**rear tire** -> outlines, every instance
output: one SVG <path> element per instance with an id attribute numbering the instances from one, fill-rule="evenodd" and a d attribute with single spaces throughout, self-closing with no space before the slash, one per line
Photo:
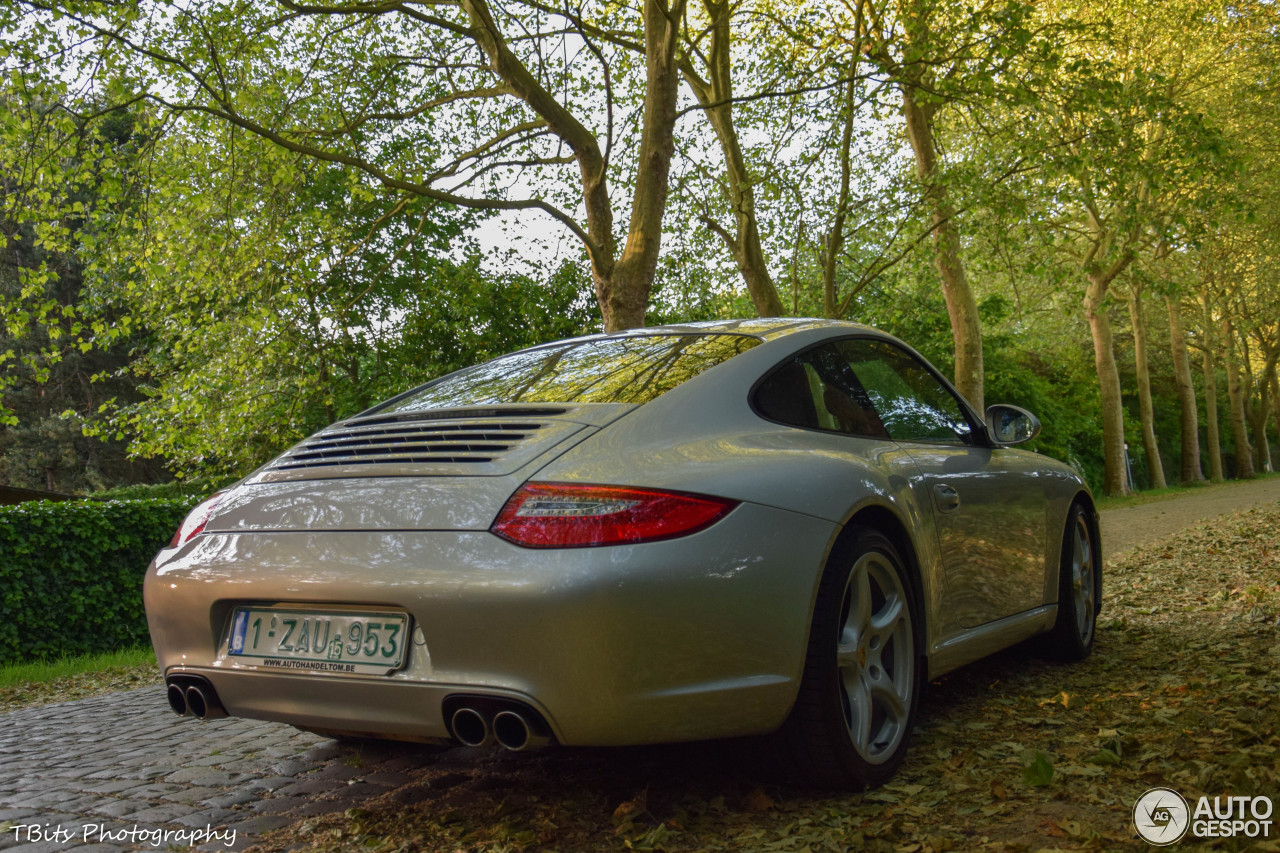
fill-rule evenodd
<path id="1" fill-rule="evenodd" d="M 1055 624 L 1046 638 L 1047 651 L 1054 658 L 1067 662 L 1083 660 L 1091 654 L 1096 633 L 1096 618 L 1100 608 L 1101 570 L 1099 552 L 1086 509 L 1076 502 L 1069 513 L 1061 552 L 1058 585 L 1058 612 Z"/>
<path id="2" fill-rule="evenodd" d="M 894 544 L 880 532 L 858 527 L 827 564 L 818 592 L 798 699 L 787 721 L 771 738 L 772 751 L 783 772 L 797 783 L 862 791 L 882 784 L 895 774 L 907 750 L 925 672 L 918 642 L 918 617 L 911 579 Z"/>

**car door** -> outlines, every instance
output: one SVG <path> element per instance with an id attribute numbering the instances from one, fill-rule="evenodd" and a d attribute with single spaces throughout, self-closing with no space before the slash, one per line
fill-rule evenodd
<path id="1" fill-rule="evenodd" d="M 942 565 L 938 630 L 945 637 L 1043 604 L 1047 493 L 1035 466 L 1027 464 L 1028 453 L 987 445 L 954 392 L 917 356 L 887 339 L 857 336 L 828 342 L 800 353 L 773 373 L 757 390 L 757 403 L 768 418 L 815 430 L 880 441 L 895 448 L 896 453 L 874 453 L 877 464 L 891 476 L 909 479 L 916 505 L 932 513 L 936 538 Z M 851 446 L 848 451 L 870 459 L 865 446 Z"/>
<path id="2" fill-rule="evenodd" d="M 840 347 L 854 376 L 878 415 L 885 432 L 913 458 L 920 472 L 918 487 L 933 511 L 944 575 L 941 634 L 945 635 L 1028 610 L 1043 603 L 1047 498 L 1044 484 L 1024 452 L 988 445 L 955 393 L 917 356 L 887 340 L 866 338 L 841 342 Z"/>

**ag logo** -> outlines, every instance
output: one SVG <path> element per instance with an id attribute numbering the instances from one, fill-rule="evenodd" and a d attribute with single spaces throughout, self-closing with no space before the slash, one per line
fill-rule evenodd
<path id="1" fill-rule="evenodd" d="M 1178 793 L 1169 788 L 1157 787 L 1149 790 L 1142 795 L 1135 804 L 1132 817 L 1135 829 L 1144 840 L 1156 846 L 1165 846 L 1178 842 L 1186 833 L 1190 823 L 1190 810 L 1184 798 Z"/>

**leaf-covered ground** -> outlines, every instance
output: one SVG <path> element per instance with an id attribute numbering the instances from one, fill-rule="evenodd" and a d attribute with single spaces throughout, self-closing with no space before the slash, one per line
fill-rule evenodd
<path id="1" fill-rule="evenodd" d="M 893 784 L 868 794 L 835 796 L 773 785 L 744 761 L 741 743 L 612 750 L 552 749 L 533 755 L 447 750 L 411 783 L 343 814 L 309 820 L 266 837 L 257 849 L 485 851 L 716 850 L 801 851 L 862 850 L 904 853 L 955 850 L 1013 851 L 1146 849 L 1130 827 L 1130 810 L 1137 796 L 1154 785 L 1171 786 L 1187 796 L 1264 794 L 1280 801 L 1280 505 L 1218 519 L 1161 544 L 1132 551 L 1106 567 L 1103 613 L 1094 657 L 1069 667 L 1044 661 L 1029 646 L 1010 650 L 930 685 L 907 762 Z M 1222 850 L 1246 849 L 1247 841 L 1218 842 Z M 1273 841 L 1253 845 L 1256 850 L 1280 850 Z"/>

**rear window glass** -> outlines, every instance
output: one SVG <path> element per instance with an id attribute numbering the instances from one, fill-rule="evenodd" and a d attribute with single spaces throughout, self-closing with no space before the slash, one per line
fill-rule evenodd
<path id="1" fill-rule="evenodd" d="M 550 346 L 509 355 L 454 373 L 376 410 L 385 413 L 494 404 L 533 403 L 646 403 L 703 372 L 759 344 L 761 340 L 747 335 L 643 335 L 598 339 Z"/>

